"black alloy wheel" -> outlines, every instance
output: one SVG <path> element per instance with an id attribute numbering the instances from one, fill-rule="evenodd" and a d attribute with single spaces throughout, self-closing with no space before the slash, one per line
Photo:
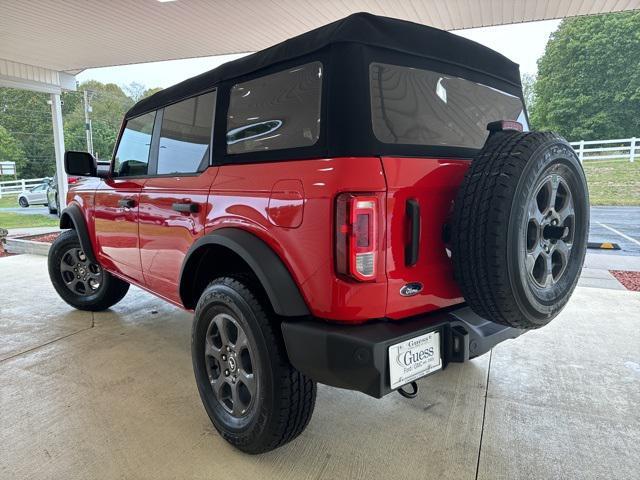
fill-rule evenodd
<path id="1" fill-rule="evenodd" d="M 254 454 L 270 451 L 296 438 L 306 427 L 311 418 L 316 399 L 316 384 L 292 366 L 288 360 L 278 319 L 270 309 L 270 305 L 254 279 L 240 276 L 216 278 L 206 287 L 200 296 L 195 313 L 192 331 L 192 360 L 196 382 L 204 407 L 215 428 L 227 442 L 244 452 Z"/>
<path id="2" fill-rule="evenodd" d="M 90 260 L 80 244 L 78 236 L 74 230 L 68 230 L 61 233 L 53 242 L 49 251 L 48 268 L 51 282 L 58 294 L 66 303 L 80 310 L 99 311 L 107 309 L 121 300 L 126 294 L 129 288 L 129 284 L 106 271 L 98 264 Z"/>
<path id="3" fill-rule="evenodd" d="M 252 351 L 248 338 L 242 327 L 234 317 L 228 313 L 219 313 L 211 319 L 205 339 L 205 363 L 207 372 L 215 397 L 220 404 L 228 413 L 237 418 L 247 415 L 254 402 L 258 392 L 258 381 L 253 369 L 255 355 Z"/>

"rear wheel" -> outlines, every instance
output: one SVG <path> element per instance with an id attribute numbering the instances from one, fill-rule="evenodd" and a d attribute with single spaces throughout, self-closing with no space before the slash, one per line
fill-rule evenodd
<path id="1" fill-rule="evenodd" d="M 556 134 L 539 132 L 524 133 L 504 131 L 492 134 L 485 146 L 473 162 L 457 195 L 452 228 L 452 257 L 456 279 L 468 304 L 480 315 L 495 322 L 519 328 L 538 328 L 552 320 L 567 303 L 577 283 L 585 256 L 589 221 L 588 191 L 582 166 L 570 145 Z"/>
<path id="2" fill-rule="evenodd" d="M 296 438 L 307 426 L 315 406 L 316 386 L 314 382 L 295 369 L 288 361 L 277 323 L 267 315 L 265 308 L 245 282 L 225 276 L 214 281 L 206 288 L 197 304 L 192 331 L 192 359 L 196 381 L 203 404 L 213 424 L 226 441 L 246 453 L 260 453 L 272 450 Z"/>
<path id="3" fill-rule="evenodd" d="M 49 274 L 52 284 L 62 299 L 70 305 L 81 310 L 98 311 L 107 309 L 121 300 L 126 294 L 129 288 L 129 284 L 113 276 L 99 265 L 90 261 L 80 245 L 77 233 L 73 230 L 68 230 L 59 235 L 50 248 L 48 263 Z"/>

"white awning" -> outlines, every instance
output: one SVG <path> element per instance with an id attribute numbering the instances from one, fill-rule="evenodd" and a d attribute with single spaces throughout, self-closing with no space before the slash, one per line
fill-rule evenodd
<path id="1" fill-rule="evenodd" d="M 259 50 L 306 31 L 359 11 L 399 18 L 451 30 L 543 20 L 634 9 L 640 9 L 640 0 L 309 0 L 177 0 L 173 1 L 145 0 L 0 0 L 0 60 L 52 70 L 76 73 L 88 68 L 254 51 Z"/>

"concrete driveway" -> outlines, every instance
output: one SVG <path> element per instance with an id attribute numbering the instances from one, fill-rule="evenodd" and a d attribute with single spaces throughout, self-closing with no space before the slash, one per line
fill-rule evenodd
<path id="1" fill-rule="evenodd" d="M 251 457 L 235 451 L 219 437 L 202 408 L 193 379 L 190 357 L 191 316 L 138 289 L 132 289 L 122 302 L 109 311 L 95 314 L 73 310 L 60 300 L 48 282 L 45 257 L 24 255 L 0 259 L 0 278 L 10 279 L 11 292 L 3 291 L 0 316 L 0 479 L 117 479 L 308 479 L 314 478 L 385 479 L 556 479 L 637 479 L 640 471 L 640 293 L 579 287 L 566 310 L 547 327 L 496 347 L 492 352 L 465 365 L 455 364 L 420 383 L 419 397 L 409 401 L 394 393 L 378 401 L 357 393 L 320 386 L 315 414 L 307 430 L 294 442 L 272 453 Z"/>
<path id="2" fill-rule="evenodd" d="M 57 215 L 53 214 L 49 214 L 48 207 L 44 206 L 31 206 L 24 208 L 18 206 L 16 207 L 6 207 L 0 208 L 0 212 L 16 213 L 23 215 L 43 215 L 50 216 L 57 219 Z"/>

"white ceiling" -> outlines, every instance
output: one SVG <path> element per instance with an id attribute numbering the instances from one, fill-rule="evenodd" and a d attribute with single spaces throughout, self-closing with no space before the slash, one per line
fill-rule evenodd
<path id="1" fill-rule="evenodd" d="M 405 19 L 449 30 L 524 22 L 634 9 L 640 9 L 640 0 L 179 0 L 163 3 L 156 0 L 0 0 L 0 59 L 49 69 L 76 73 L 86 68 L 253 51 L 259 50 L 306 31 L 359 11 Z"/>

